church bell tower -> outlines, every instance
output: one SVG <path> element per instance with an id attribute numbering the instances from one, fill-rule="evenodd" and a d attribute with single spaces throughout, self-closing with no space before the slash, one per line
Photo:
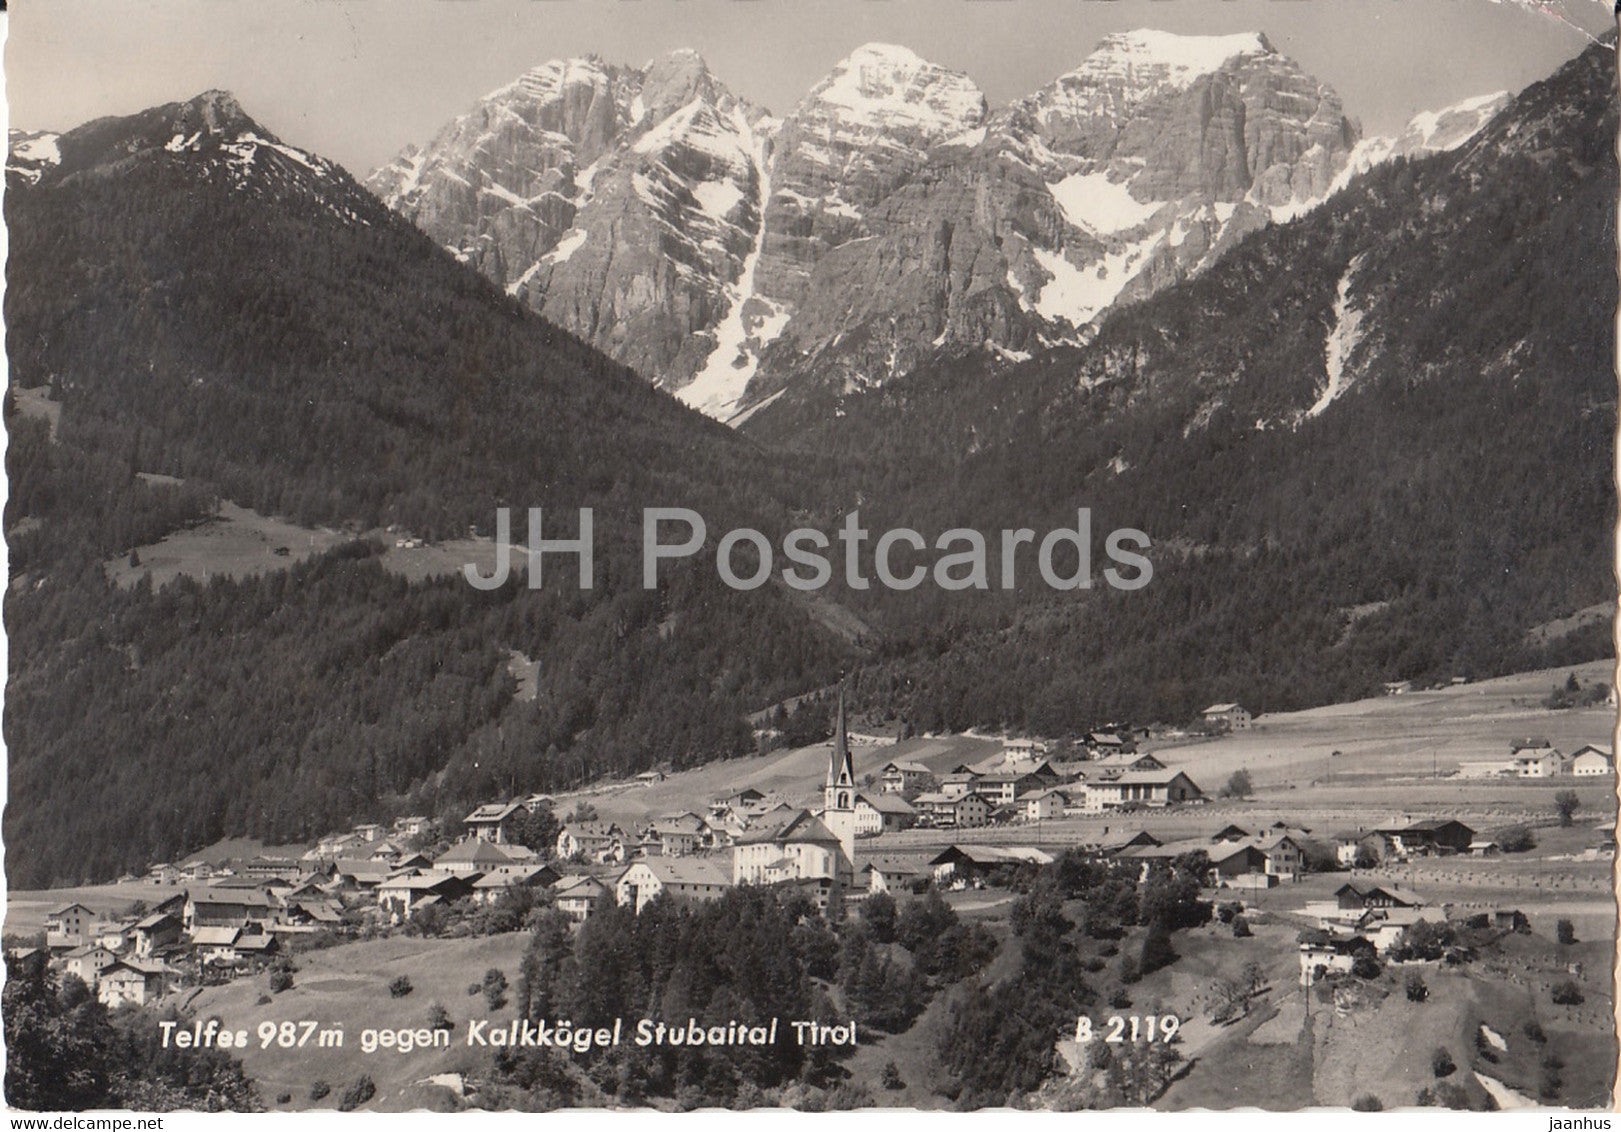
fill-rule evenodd
<path id="1" fill-rule="evenodd" d="M 856 787 L 847 736 L 844 699 L 841 691 L 829 768 L 824 793 L 823 822 L 838 839 L 845 857 L 853 867 L 855 832 L 855 797 Z"/>

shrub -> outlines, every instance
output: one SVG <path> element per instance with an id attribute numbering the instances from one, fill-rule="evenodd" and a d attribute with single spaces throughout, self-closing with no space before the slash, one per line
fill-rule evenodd
<path id="1" fill-rule="evenodd" d="M 291 1103 L 293 1095 L 289 1092 L 284 1092 L 277 1095 L 276 1102 L 279 1105 L 285 1105 Z"/>
<path id="2" fill-rule="evenodd" d="M 1128 993 L 1124 988 L 1120 988 L 1110 997 L 1110 1007 L 1117 1009 L 1127 1009 L 1131 1007 L 1133 1001 Z"/>
<path id="3" fill-rule="evenodd" d="M 1372 955 L 1364 954 L 1358 956 L 1353 963 L 1351 973 L 1355 976 L 1364 980 L 1371 980 L 1379 977 L 1382 971 L 1380 963 Z"/>
<path id="4" fill-rule="evenodd" d="M 1559 792 L 1555 795 L 1553 803 L 1561 826 L 1568 827 L 1572 825 L 1575 814 L 1581 805 L 1579 797 L 1573 790 L 1566 789 Z"/>
<path id="5" fill-rule="evenodd" d="M 1231 923 L 1242 910 L 1242 904 L 1235 901 L 1217 903 L 1215 910 L 1217 917 L 1221 923 L 1226 924 Z"/>
<path id="6" fill-rule="evenodd" d="M 454 1024 L 450 1019 L 446 1010 L 440 1003 L 434 1002 L 429 1006 L 427 1018 L 429 1028 L 436 1031 L 454 1031 Z"/>
<path id="7" fill-rule="evenodd" d="M 1223 797 L 1244 798 L 1251 794 L 1253 787 L 1251 779 L 1246 770 L 1239 769 L 1231 774 L 1222 792 Z"/>
<path id="8" fill-rule="evenodd" d="M 1455 1072 L 1457 1067 L 1448 1050 L 1443 1047 L 1437 1047 L 1433 1054 L 1431 1063 L 1433 1075 L 1437 1078 L 1444 1078 Z"/>
<path id="9" fill-rule="evenodd" d="M 1561 945 L 1569 945 L 1576 943 L 1576 937 L 1572 921 L 1567 918 L 1560 918 L 1556 925 L 1556 938 Z"/>
<path id="10" fill-rule="evenodd" d="M 1524 1035 L 1536 1044 L 1544 1044 L 1547 1040 L 1546 1035 L 1539 1023 L 1533 1019 L 1526 1022 L 1522 1028 Z"/>
<path id="11" fill-rule="evenodd" d="M 1407 975 L 1405 981 L 1405 993 L 1408 1000 L 1412 1002 L 1422 1002 L 1427 1000 L 1429 992 L 1427 985 L 1422 975 L 1416 971 L 1410 971 Z"/>
<path id="12" fill-rule="evenodd" d="M 318 1079 L 311 1084 L 309 1091 L 309 1099 L 313 1101 L 318 1101 L 326 1097 L 331 1092 L 331 1088 L 328 1082 L 323 1079 Z"/>
<path id="13" fill-rule="evenodd" d="M 482 984 L 478 982 L 473 982 L 468 985 L 467 990 L 468 997 L 476 996 L 482 993 Z"/>
<path id="14" fill-rule="evenodd" d="M 292 988 L 294 980 L 291 972 L 285 968 L 280 967 L 270 970 L 268 981 L 269 990 L 275 995 Z"/>
<path id="15" fill-rule="evenodd" d="M 387 985 L 391 997 L 398 998 L 404 997 L 412 993 L 414 988 L 408 976 L 401 974 L 394 979 Z"/>
<path id="16" fill-rule="evenodd" d="M 1250 938 L 1253 934 L 1252 930 L 1246 917 L 1241 915 L 1234 918 L 1232 922 L 1232 933 L 1235 938 Z"/>
<path id="17" fill-rule="evenodd" d="M 1496 839 L 1502 851 L 1506 853 L 1517 853 L 1526 852 L 1536 847 L 1536 841 L 1530 829 L 1524 825 L 1509 826 L 1501 832 Z"/>
<path id="18" fill-rule="evenodd" d="M 1551 991 L 1551 997 L 1554 1004 L 1567 1005 L 1578 1005 L 1584 1001 L 1584 997 L 1573 981 L 1568 980 L 1553 987 Z"/>
<path id="19" fill-rule="evenodd" d="M 900 1075 L 897 1064 L 891 1059 L 884 1066 L 881 1072 L 880 1084 L 885 1090 L 897 1090 L 905 1088 L 905 1084 Z"/>
<path id="20" fill-rule="evenodd" d="M 373 1098 L 376 1093 L 376 1088 L 374 1083 L 368 1075 L 362 1075 L 344 1091 L 339 1103 L 339 1111 L 352 1111 Z"/>
<path id="21" fill-rule="evenodd" d="M 1353 1111 L 1362 1112 L 1378 1112 L 1384 1110 L 1384 1105 L 1378 1097 L 1371 1094 L 1363 1094 L 1354 1100 L 1351 1107 Z"/>
<path id="22" fill-rule="evenodd" d="M 506 1004 L 506 993 L 508 986 L 508 981 L 503 972 L 496 968 L 491 968 L 486 973 L 482 982 L 482 990 L 488 1006 L 490 1010 L 497 1010 Z"/>

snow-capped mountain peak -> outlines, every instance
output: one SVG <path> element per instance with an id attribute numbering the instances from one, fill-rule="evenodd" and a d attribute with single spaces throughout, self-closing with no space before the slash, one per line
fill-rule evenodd
<path id="1" fill-rule="evenodd" d="M 1270 43 L 1260 32 L 1219 35 L 1186 35 L 1146 28 L 1108 35 L 1070 76 L 1087 77 L 1109 74 L 1124 75 L 1138 82 L 1173 88 L 1184 88 L 1200 77 L 1214 72 L 1235 57 L 1276 54 Z"/>
<path id="2" fill-rule="evenodd" d="M 850 53 L 810 92 L 798 111 L 801 115 L 826 109 L 844 123 L 858 126 L 908 128 L 936 137 L 954 134 L 978 124 L 986 112 L 985 95 L 968 76 L 927 61 L 903 46 L 869 42 Z"/>
<path id="3" fill-rule="evenodd" d="M 1466 99 L 1439 110 L 1419 112 L 1412 117 L 1399 135 L 1365 138 L 1357 145 L 1331 187 L 1330 194 L 1346 186 L 1352 178 L 1383 162 L 1399 158 L 1414 159 L 1455 149 L 1465 144 L 1512 101 L 1512 95 L 1505 90 Z"/>

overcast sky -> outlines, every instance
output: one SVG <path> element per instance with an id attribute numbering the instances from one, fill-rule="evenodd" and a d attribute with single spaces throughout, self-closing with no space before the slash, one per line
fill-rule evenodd
<path id="1" fill-rule="evenodd" d="M 100 115 L 127 113 L 217 87 L 234 91 L 249 113 L 284 139 L 337 160 L 361 176 L 410 141 L 426 141 L 440 125 L 532 65 L 555 57 L 595 53 L 610 61 L 638 64 L 676 47 L 695 47 L 730 88 L 781 114 L 853 47 L 874 40 L 904 44 L 934 61 L 970 73 L 996 105 L 1031 91 L 1073 67 L 1109 32 L 1145 26 L 1192 34 L 1260 30 L 1311 74 L 1335 87 L 1369 134 L 1396 130 L 1414 113 L 1499 89 L 1517 90 L 1548 73 L 1615 24 L 1602 0 L 297 0 L 24 0 L 12 7 L 5 61 L 12 127 L 66 129 Z"/>

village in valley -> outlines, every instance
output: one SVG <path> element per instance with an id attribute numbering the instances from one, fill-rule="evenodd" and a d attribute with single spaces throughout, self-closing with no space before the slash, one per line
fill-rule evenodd
<path id="1" fill-rule="evenodd" d="M 425 815 L 403 815 L 324 835 L 313 844 L 229 857 L 207 852 L 93 889 L 11 894 L 7 928 L 8 962 L 45 962 L 110 1006 L 172 1004 L 247 1025 L 293 986 L 318 994 L 322 961 L 407 939 L 420 969 L 454 941 L 520 939 L 540 908 L 556 909 L 576 928 L 605 909 L 709 903 L 742 886 L 804 896 L 829 923 L 855 916 L 879 895 L 903 904 L 939 893 L 961 916 L 997 926 L 1039 870 L 1068 855 L 1147 878 L 1194 861 L 1213 913 L 1211 954 L 1188 968 L 1170 963 L 1154 1003 L 1181 1017 L 1181 1073 L 1154 1098 L 1172 1106 L 1221 1103 L 1219 1083 L 1196 1063 L 1273 1030 L 1292 1042 L 1315 1008 L 1329 1015 L 1315 1030 L 1380 1007 L 1372 977 L 1391 964 L 1408 968 L 1408 996 L 1437 994 L 1456 972 L 1536 986 L 1564 1024 L 1584 1028 L 1608 1018 L 1607 966 L 1596 962 L 1613 940 L 1614 771 L 1608 704 L 1557 712 L 1527 705 L 1543 673 L 1416 692 L 1404 687 L 1363 703 L 1256 718 L 1238 703 L 1213 704 L 1186 728 L 1112 726 L 1070 740 L 974 735 L 895 739 L 853 719 L 838 698 L 829 742 L 681 772 L 654 771 L 568 795 L 518 794 L 474 807 L 455 828 Z M 1492 1106 L 1532 1102 L 1534 1080 L 1511 1085 L 1477 1073 Z M 1510 1022 L 1475 1006 L 1461 1025 L 1498 1036 Z M 455 1061 L 411 1076 L 465 1086 Z M 1073 1073 L 1087 1071 L 1086 1052 L 1059 1042 Z M 1451 727 L 1461 746 L 1414 740 Z M 1529 957 L 1520 938 L 1543 937 L 1550 946 Z M 1249 991 L 1236 994 L 1238 940 Z M 1608 673 L 1591 664 L 1582 671 L 1590 685 Z M 516 978 L 515 942 L 504 957 Z M 277 1065 L 248 1063 L 275 1079 Z"/>

